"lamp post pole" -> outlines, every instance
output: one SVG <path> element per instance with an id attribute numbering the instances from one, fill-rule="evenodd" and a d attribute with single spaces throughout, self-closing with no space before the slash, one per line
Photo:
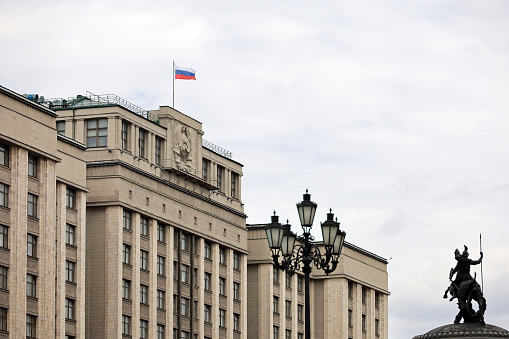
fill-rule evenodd
<path id="1" fill-rule="evenodd" d="M 323 244 L 316 244 L 313 237 L 310 233 L 315 215 L 317 204 L 311 201 L 307 190 L 303 197 L 303 201 L 297 204 L 301 225 L 304 233 L 300 236 L 295 235 L 291 230 L 291 224 L 281 225 L 275 211 L 272 217 L 272 222 L 265 227 L 267 238 L 271 251 L 274 264 L 279 268 L 286 271 L 289 274 L 293 274 L 300 269 L 304 274 L 305 280 L 305 339 L 311 339 L 310 322 L 310 310 L 309 279 L 312 269 L 311 265 L 314 264 L 318 270 L 322 270 L 328 275 L 336 269 L 342 249 L 346 235 L 346 232 L 339 230 L 340 223 L 334 220 L 334 215 L 331 209 L 327 216 L 327 220 L 321 224 L 323 239 Z M 319 251 L 321 246 L 324 253 Z"/>

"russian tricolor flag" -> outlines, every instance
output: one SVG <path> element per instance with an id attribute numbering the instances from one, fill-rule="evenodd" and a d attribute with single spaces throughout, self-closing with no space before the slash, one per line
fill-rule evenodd
<path id="1" fill-rule="evenodd" d="M 190 68 L 183 67 L 175 65 L 175 79 L 194 80 L 196 80 L 195 73 L 196 75 L 196 71 L 194 69 Z"/>

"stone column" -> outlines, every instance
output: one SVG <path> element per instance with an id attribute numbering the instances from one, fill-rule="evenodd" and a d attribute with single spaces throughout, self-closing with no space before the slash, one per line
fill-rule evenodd
<path id="1" fill-rule="evenodd" d="M 132 294 L 132 307 L 131 330 L 131 334 L 134 338 L 139 336 L 140 314 L 140 213 L 133 213 L 132 220 L 132 240 L 133 242 L 131 250 L 132 276 L 131 290 Z"/>
<path id="2" fill-rule="evenodd" d="M 66 250 L 66 185 L 59 182 L 57 184 L 57 199 L 56 197 L 57 207 L 56 234 L 56 248 L 57 252 L 56 275 L 56 287 L 55 296 L 56 298 L 55 303 L 57 312 L 56 325 L 56 338 L 64 338 L 65 334 L 65 293 L 66 287 L 65 272 Z"/>
<path id="3" fill-rule="evenodd" d="M 77 213 L 77 225 L 75 237 L 75 242 L 77 246 L 77 259 L 75 276 L 77 285 L 77 290 L 76 294 L 77 298 L 76 305 L 76 319 L 77 323 L 76 328 L 76 338 L 85 338 L 86 327 L 85 326 L 85 312 L 86 302 L 85 297 L 86 285 L 85 280 L 86 258 L 86 192 L 77 189 L 77 197 L 76 206 L 78 210 Z M 122 265 L 120 262 L 120 277 L 122 274 Z M 64 238 L 65 243 L 65 228 L 63 228 Z M 122 249 L 120 247 L 120 253 L 122 253 Z"/>
<path id="4" fill-rule="evenodd" d="M 149 338 L 156 338 L 157 328 L 157 261 L 157 220 L 151 218 L 149 222 L 150 248 L 149 257 L 150 283 L 149 292 L 148 298 L 149 302 L 149 316 L 150 320 L 149 325 Z"/>

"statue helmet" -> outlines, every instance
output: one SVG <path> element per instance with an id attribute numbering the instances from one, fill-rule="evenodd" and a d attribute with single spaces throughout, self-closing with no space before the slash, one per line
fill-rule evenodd
<path id="1" fill-rule="evenodd" d="M 469 256 L 468 249 L 468 248 L 465 244 L 464 246 L 464 250 L 462 254 L 463 257 L 467 257 Z"/>

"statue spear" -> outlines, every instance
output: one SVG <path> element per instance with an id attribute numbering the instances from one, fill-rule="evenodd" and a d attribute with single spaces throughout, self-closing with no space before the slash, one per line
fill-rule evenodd
<path id="1" fill-rule="evenodd" d="M 483 275 L 482 260 L 481 261 L 480 265 L 481 273 L 481 290 L 483 294 Z M 481 238 L 482 240 L 482 235 L 480 232 L 480 251 L 482 254 L 482 245 Z"/>

